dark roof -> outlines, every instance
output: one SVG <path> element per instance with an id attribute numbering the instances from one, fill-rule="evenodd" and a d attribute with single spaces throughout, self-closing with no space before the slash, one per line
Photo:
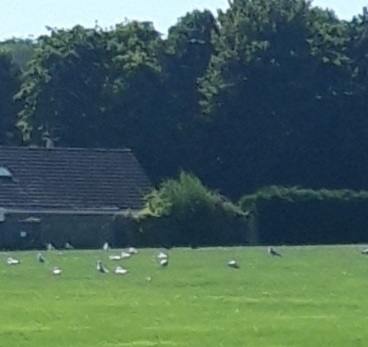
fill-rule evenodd
<path id="1" fill-rule="evenodd" d="M 137 160 L 129 149 L 85 149 L 63 148 L 0 147 L 0 167 L 6 167 L 13 177 L 0 177 L 0 207 L 7 208 L 44 208 L 75 209 L 108 209 L 112 208 L 127 209 L 137 209 L 142 207 L 142 196 L 150 190 L 150 182 Z"/>

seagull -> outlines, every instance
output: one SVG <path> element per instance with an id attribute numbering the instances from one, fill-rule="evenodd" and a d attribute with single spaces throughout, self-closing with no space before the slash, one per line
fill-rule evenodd
<path id="1" fill-rule="evenodd" d="M 37 258 L 38 262 L 43 263 L 47 262 L 46 261 L 46 260 L 40 252 L 37 254 Z"/>
<path id="2" fill-rule="evenodd" d="M 119 255 L 110 255 L 109 258 L 111 260 L 120 260 L 123 258 Z"/>
<path id="3" fill-rule="evenodd" d="M 131 255 L 139 253 L 138 252 L 138 250 L 136 248 L 132 247 L 131 246 L 128 250 L 128 253 L 132 254 Z"/>
<path id="4" fill-rule="evenodd" d="M 65 245 L 65 249 L 69 250 L 73 250 L 75 248 L 68 242 L 66 242 Z"/>
<path id="5" fill-rule="evenodd" d="M 159 265 L 162 267 L 167 267 L 169 263 L 168 259 L 166 257 L 165 259 L 161 259 L 159 262 Z"/>
<path id="6" fill-rule="evenodd" d="M 232 268 L 239 269 L 240 267 L 235 260 L 231 260 L 229 261 L 228 261 L 227 265 Z"/>
<path id="7" fill-rule="evenodd" d="M 128 273 L 128 270 L 123 268 L 119 266 L 117 266 L 115 270 L 115 274 L 120 275 L 124 275 Z"/>
<path id="8" fill-rule="evenodd" d="M 167 259 L 168 257 L 168 255 L 166 253 L 162 252 L 160 252 L 157 256 L 158 259 Z"/>
<path id="9" fill-rule="evenodd" d="M 47 251 L 54 251 L 55 249 L 55 248 L 51 243 L 47 243 L 46 247 L 47 249 Z"/>
<path id="10" fill-rule="evenodd" d="M 122 251 L 120 256 L 122 260 L 123 259 L 130 258 L 131 256 L 131 254 L 124 251 Z"/>
<path id="11" fill-rule="evenodd" d="M 276 251 L 273 247 L 268 247 L 268 254 L 272 256 L 276 256 L 281 257 L 281 254 Z"/>
<path id="12" fill-rule="evenodd" d="M 104 251 L 108 251 L 110 247 L 108 243 L 109 242 L 105 242 L 103 245 L 103 249 Z"/>
<path id="13" fill-rule="evenodd" d="M 98 260 L 96 268 L 97 270 L 98 271 L 102 273 L 107 273 L 110 271 L 101 263 L 103 262 L 99 261 Z"/>
<path id="14" fill-rule="evenodd" d="M 52 274 L 55 275 L 61 275 L 62 271 L 60 268 L 56 267 L 55 266 L 52 270 Z"/>
<path id="15" fill-rule="evenodd" d="M 8 257 L 6 261 L 7 264 L 10 265 L 16 265 L 20 264 L 20 261 L 14 258 L 10 257 Z"/>
<path id="16" fill-rule="evenodd" d="M 362 249 L 361 254 L 368 255 L 368 248 L 367 248 L 363 250 Z"/>

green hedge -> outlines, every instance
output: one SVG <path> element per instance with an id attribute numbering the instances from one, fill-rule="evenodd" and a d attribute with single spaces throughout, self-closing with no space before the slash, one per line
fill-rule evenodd
<path id="1" fill-rule="evenodd" d="M 146 196 L 144 208 L 138 216 L 141 243 L 146 245 L 187 246 L 198 247 L 198 246 L 243 244 L 247 242 L 248 215 L 237 206 L 221 195 L 206 188 L 199 179 L 190 173 L 182 172 L 177 179 L 169 179 L 165 181 L 156 189 Z"/>

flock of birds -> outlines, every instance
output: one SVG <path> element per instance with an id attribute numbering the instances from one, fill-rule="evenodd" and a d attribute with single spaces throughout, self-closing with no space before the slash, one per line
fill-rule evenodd
<path id="1" fill-rule="evenodd" d="M 134 247 L 130 247 L 126 250 L 122 250 L 120 254 L 109 255 L 109 260 L 116 261 L 129 258 L 134 255 L 138 254 L 138 250 Z M 157 260 L 160 267 L 167 267 L 169 263 L 169 258 L 167 253 L 161 252 L 157 256 Z M 96 270 L 101 273 L 108 273 L 110 272 L 107 267 L 103 264 L 101 260 L 98 260 L 96 266 Z M 114 273 L 117 275 L 123 275 L 128 274 L 129 270 L 120 266 L 116 266 Z M 18 265 L 21 263 L 20 260 L 9 256 L 6 260 L 6 265 Z M 51 271 L 52 275 L 58 276 L 62 274 L 62 270 L 59 266 L 54 266 Z M 37 262 L 42 264 L 47 262 L 45 257 L 41 252 L 37 252 Z M 50 242 L 46 246 L 46 251 L 55 251 L 57 250 Z M 63 249 L 68 250 L 73 250 L 74 248 L 68 241 Z M 105 251 L 110 251 L 110 246 L 106 241 L 102 248 Z"/>
<path id="2" fill-rule="evenodd" d="M 120 254 L 112 254 L 108 256 L 109 260 L 113 261 L 117 261 L 129 258 L 139 253 L 135 247 L 130 247 L 126 250 L 122 250 Z M 166 268 L 169 264 L 169 258 L 168 254 L 161 251 L 156 256 L 158 264 L 161 268 Z M 98 260 L 96 266 L 96 270 L 101 273 L 105 274 L 111 271 L 105 266 L 101 260 Z M 116 266 L 114 273 L 117 275 L 125 275 L 130 271 L 122 266 Z M 276 249 L 272 247 L 268 247 L 267 251 L 270 256 L 277 257 L 281 257 L 281 255 Z M 7 265 L 19 265 L 21 262 L 17 259 L 9 256 L 6 260 Z M 228 267 L 238 269 L 241 268 L 235 259 L 232 259 L 227 262 Z M 54 266 L 51 271 L 52 275 L 58 276 L 62 274 L 62 270 L 59 266 Z M 42 252 L 38 252 L 37 256 L 37 260 L 40 264 L 46 263 L 46 259 Z M 47 251 L 56 251 L 56 249 L 50 242 L 46 246 Z M 65 250 L 73 250 L 74 248 L 68 241 L 65 245 Z M 110 246 L 106 241 L 102 248 L 105 252 L 110 250 Z M 368 248 L 361 253 L 368 254 Z M 147 280 L 151 280 L 148 277 Z"/>
<path id="3" fill-rule="evenodd" d="M 120 254 L 112 254 L 108 256 L 109 260 L 113 261 L 117 261 L 129 258 L 139 253 L 135 247 L 131 247 L 126 250 L 122 250 Z M 168 254 L 161 251 L 156 256 L 157 262 L 160 268 L 166 268 L 169 264 L 169 258 Z M 98 260 L 96 266 L 96 270 L 101 273 L 105 274 L 111 271 L 105 266 L 101 260 Z M 117 275 L 125 275 L 129 273 L 129 270 L 121 266 L 116 266 L 114 273 Z M 272 257 L 281 257 L 282 255 L 273 247 L 267 247 L 267 253 Z M 21 263 L 20 260 L 9 256 L 6 260 L 6 264 L 10 266 L 18 265 Z M 238 263 L 235 259 L 231 259 L 227 262 L 227 266 L 231 268 L 237 269 L 241 268 Z M 53 266 L 51 270 L 51 274 L 56 276 L 60 276 L 63 272 L 61 268 L 57 266 Z M 47 262 L 45 257 L 40 251 L 37 255 L 37 261 L 42 264 Z M 56 251 L 56 248 L 52 244 L 48 243 L 46 247 L 47 251 Z M 74 248 L 68 241 L 65 245 L 65 250 L 73 250 Z M 106 241 L 102 248 L 104 251 L 108 251 L 111 249 L 108 243 Z M 368 256 L 368 248 L 367 248 L 363 250 L 362 249 L 361 253 Z M 152 279 L 148 276 L 147 280 L 149 281 Z"/>

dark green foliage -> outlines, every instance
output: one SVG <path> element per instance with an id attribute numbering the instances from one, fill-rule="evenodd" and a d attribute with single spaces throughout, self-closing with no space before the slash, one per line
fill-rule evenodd
<path id="1" fill-rule="evenodd" d="M 159 70 L 152 47 L 159 38 L 158 34 L 149 23 L 139 23 L 134 22 L 123 25 L 118 25 L 114 31 L 104 31 L 98 28 L 88 29 L 78 26 L 70 30 L 53 30 L 51 36 L 39 38 L 36 50 L 17 97 L 25 101 L 25 105 L 20 115 L 19 126 L 23 132 L 25 141 L 40 144 L 45 136 L 49 136 L 57 141 L 59 145 L 82 147 L 133 147 L 140 155 L 137 138 L 130 135 L 137 134 L 143 120 L 147 120 L 147 115 L 151 110 L 150 101 L 145 99 L 156 83 L 155 78 Z M 143 98 L 146 102 L 140 103 Z"/>
<path id="2" fill-rule="evenodd" d="M 190 246 L 195 247 L 207 245 L 213 245 L 240 244 L 246 242 L 247 220 L 247 214 L 219 194 L 207 189 L 198 178 L 188 173 L 182 172 L 177 180 L 171 179 L 164 181 L 158 189 L 152 191 L 146 198 L 145 207 L 139 217 L 142 228 L 143 238 L 147 233 L 147 239 L 153 243 L 159 242 L 163 245 Z"/>
<path id="3" fill-rule="evenodd" d="M 343 184 L 342 179 L 333 181 L 331 170 L 342 169 L 344 162 L 336 163 L 347 156 L 344 138 L 351 128 L 347 127 L 346 110 L 342 111 L 341 105 L 349 101 L 350 86 L 347 78 L 350 73 L 350 60 L 345 51 L 348 40 L 348 26 L 329 13 L 311 7 L 308 2 L 299 0 L 262 1 L 233 1 L 229 9 L 219 15 L 220 33 L 216 38 L 214 47 L 216 52 L 212 57 L 210 66 L 201 82 L 202 108 L 209 123 L 207 132 L 203 133 L 205 159 L 207 163 L 206 172 L 199 166 L 197 171 L 210 185 L 219 186 L 228 194 L 234 196 L 270 184 L 300 184 L 314 186 L 338 186 Z M 303 175 L 309 169 L 310 175 Z M 325 173 L 320 172 L 327 168 Z"/>
<path id="4" fill-rule="evenodd" d="M 17 115 L 20 109 L 21 103 L 13 101 L 13 97 L 20 85 L 20 70 L 12 61 L 12 57 L 10 52 L 2 50 L 0 45 L 0 145 L 11 145 L 19 144 L 21 140 L 21 135 L 19 131 L 16 127 Z"/>
<path id="5" fill-rule="evenodd" d="M 252 210 L 257 220 L 258 242 L 266 244 L 318 244 L 323 243 L 327 244 L 340 243 L 359 243 L 366 242 L 366 226 L 368 222 L 367 210 L 368 204 L 368 191 L 356 191 L 348 189 L 335 190 L 321 189 L 317 190 L 308 188 L 271 186 L 259 190 L 254 193 L 242 197 L 239 203 L 242 208 Z"/>
<path id="6" fill-rule="evenodd" d="M 240 205 L 243 209 L 247 206 L 253 205 L 263 201 L 267 201 L 274 200 L 291 202 L 322 201 L 351 202 L 363 200 L 368 200 L 368 191 L 356 191 L 348 189 L 331 190 L 329 189 L 315 189 L 298 187 L 270 186 L 258 190 L 253 194 L 243 196 L 240 200 Z"/>

